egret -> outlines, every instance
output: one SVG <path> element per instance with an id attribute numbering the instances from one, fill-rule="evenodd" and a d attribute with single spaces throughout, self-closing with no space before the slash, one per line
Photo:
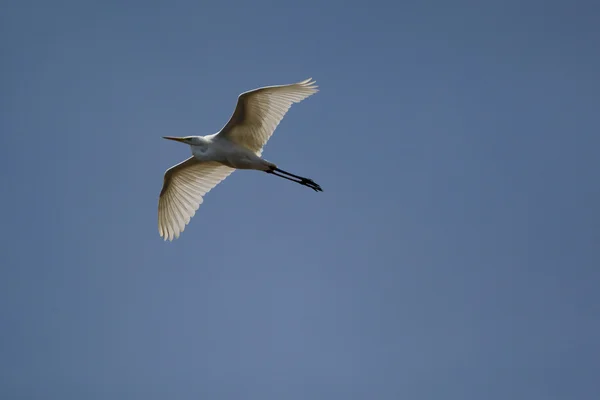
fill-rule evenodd
<path id="1" fill-rule="evenodd" d="M 212 189 L 237 169 L 258 170 L 301 184 L 318 192 L 323 190 L 313 180 L 287 172 L 261 157 L 263 148 L 293 103 L 298 103 L 317 92 L 316 82 L 310 78 L 301 82 L 285 85 L 267 86 L 239 94 L 235 110 L 226 125 L 218 133 L 202 136 L 171 137 L 167 135 L 163 138 L 190 145 L 192 156 L 184 161 L 170 168 L 165 172 L 158 205 L 158 227 L 160 236 L 166 241 L 178 238 L 203 201 L 203 197 Z"/>

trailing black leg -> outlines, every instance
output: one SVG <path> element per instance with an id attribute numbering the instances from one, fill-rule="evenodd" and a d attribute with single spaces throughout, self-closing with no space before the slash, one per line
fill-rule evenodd
<path id="1" fill-rule="evenodd" d="M 299 176 L 275 167 L 274 171 L 287 175 L 300 180 L 301 181 L 317 188 L 321 191 L 323 191 L 322 190 L 318 184 L 316 183 L 311 179 Z"/>
<path id="2" fill-rule="evenodd" d="M 302 185 L 310 188 L 318 192 L 323 189 L 316 183 L 310 179 L 288 173 L 278 168 L 274 168 L 274 169 L 266 171 L 266 172 L 285 179 L 298 183 Z"/>

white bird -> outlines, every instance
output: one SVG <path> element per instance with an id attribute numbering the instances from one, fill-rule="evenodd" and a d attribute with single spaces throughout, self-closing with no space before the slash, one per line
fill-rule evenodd
<path id="1" fill-rule="evenodd" d="M 264 87 L 242 93 L 238 98 L 235 110 L 227 124 L 217 133 L 204 136 L 170 137 L 163 138 L 191 145 L 192 157 L 170 168 L 165 172 L 163 184 L 158 203 L 158 228 L 160 236 L 171 241 L 179 236 L 202 203 L 205 195 L 228 176 L 236 169 L 246 169 L 263 171 L 295 182 L 317 191 L 322 191 L 321 187 L 312 180 L 281 170 L 273 163 L 261 158 L 263 148 L 293 103 L 297 103 L 317 92 L 316 81 L 309 79 L 294 84 Z"/>

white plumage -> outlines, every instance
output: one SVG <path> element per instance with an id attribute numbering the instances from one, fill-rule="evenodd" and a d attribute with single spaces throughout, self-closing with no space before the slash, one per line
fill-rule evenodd
<path id="1" fill-rule="evenodd" d="M 314 81 L 308 79 L 295 84 L 265 87 L 243 93 L 239 96 L 235 111 L 229 121 L 219 133 L 240 145 L 241 145 L 261 155 L 263 148 L 293 103 L 298 103 L 318 91 Z"/>
<path id="2" fill-rule="evenodd" d="M 204 136 L 170 137 L 165 138 L 191 145 L 192 157 L 168 169 L 165 173 L 158 206 L 158 227 L 160 235 L 166 240 L 173 240 L 181 234 L 199 207 L 207 193 L 236 169 L 251 169 L 263 171 L 306 186 L 316 191 L 322 191 L 321 187 L 312 180 L 281 170 L 274 164 L 261 158 L 263 148 L 293 103 L 298 103 L 318 91 L 314 81 L 309 79 L 294 84 L 264 87 L 243 93 L 239 96 L 235 110 L 229 121 L 218 133 Z"/>

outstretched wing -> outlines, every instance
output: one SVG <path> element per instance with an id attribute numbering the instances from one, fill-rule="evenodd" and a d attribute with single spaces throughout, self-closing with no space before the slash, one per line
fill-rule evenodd
<path id="1" fill-rule="evenodd" d="M 179 237 L 203 201 L 203 196 L 232 173 L 234 169 L 215 162 L 199 162 L 193 156 L 172 167 L 165 172 L 163 186 L 160 194 L 158 208 L 158 227 L 160 235 L 166 240 L 172 240 Z"/>
<path id="2" fill-rule="evenodd" d="M 264 146 L 272 135 L 278 125 L 293 103 L 297 103 L 317 92 L 316 82 L 310 79 L 295 84 L 265 87 L 242 93 L 238 98 L 236 108 L 231 118 L 219 133 L 230 140 L 251 150 L 260 155 Z"/>

